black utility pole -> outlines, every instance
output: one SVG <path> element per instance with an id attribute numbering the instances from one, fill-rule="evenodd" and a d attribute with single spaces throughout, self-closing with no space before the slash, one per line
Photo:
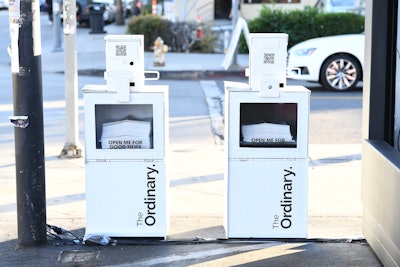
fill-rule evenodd
<path id="1" fill-rule="evenodd" d="M 47 239 L 46 232 L 46 208 L 45 185 L 44 138 L 42 85 L 41 64 L 41 41 L 39 0 L 10 0 L 10 25 L 13 97 L 14 114 L 12 121 L 15 127 L 15 151 L 16 167 L 17 201 L 18 243 L 22 246 L 31 246 L 45 243 Z"/>

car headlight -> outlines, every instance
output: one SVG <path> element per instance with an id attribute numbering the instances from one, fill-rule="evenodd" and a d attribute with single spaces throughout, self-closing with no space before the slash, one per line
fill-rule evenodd
<path id="1" fill-rule="evenodd" d="M 292 53 L 296 56 L 307 56 L 311 55 L 315 52 L 316 48 L 306 48 L 302 49 L 294 50 Z"/>

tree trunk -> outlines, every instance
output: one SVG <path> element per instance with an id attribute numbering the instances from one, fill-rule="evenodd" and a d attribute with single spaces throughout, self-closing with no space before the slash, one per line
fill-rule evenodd
<path id="1" fill-rule="evenodd" d="M 123 9 L 123 5 L 122 0 L 117 0 L 117 6 L 116 21 L 116 25 L 125 25 L 125 21 Z"/>

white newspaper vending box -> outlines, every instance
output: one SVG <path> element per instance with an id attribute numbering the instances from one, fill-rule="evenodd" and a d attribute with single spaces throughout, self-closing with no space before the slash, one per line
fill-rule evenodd
<path id="1" fill-rule="evenodd" d="M 86 238 L 90 235 L 103 235 L 111 237 L 154 237 L 165 238 L 167 233 L 168 219 L 167 187 L 168 185 L 166 147 L 168 143 L 168 132 L 166 126 L 168 110 L 167 103 L 168 96 L 166 86 L 147 86 L 146 92 L 131 92 L 129 101 L 125 103 L 117 103 L 116 98 L 117 94 L 108 92 L 106 86 L 96 86 L 92 85 L 84 87 L 85 129 L 86 195 Z"/>
<path id="2" fill-rule="evenodd" d="M 286 87 L 286 73 L 285 66 L 288 35 L 283 33 L 276 34 L 250 34 L 249 53 L 249 84 L 225 82 L 225 133 L 226 169 L 225 173 L 226 191 L 226 204 L 225 225 L 227 238 L 303 238 L 307 237 L 308 199 L 307 189 L 308 157 L 308 127 L 310 91 L 302 87 Z"/>
<path id="3" fill-rule="evenodd" d="M 282 89 L 279 97 L 273 98 L 259 98 L 259 92 L 243 89 L 246 87 L 234 85 L 231 87 L 227 82 L 226 87 L 226 154 L 226 169 L 225 173 L 226 191 L 226 205 L 225 226 L 227 238 L 303 238 L 307 237 L 308 199 L 307 189 L 308 159 L 308 135 L 309 91 L 302 87 L 286 87 Z"/>
<path id="4" fill-rule="evenodd" d="M 154 238 L 165 239 L 167 235 L 168 221 L 168 199 L 167 195 L 168 177 L 167 172 L 168 116 L 168 86 L 152 86 L 144 85 L 143 54 L 143 36 L 117 36 L 105 36 L 107 56 L 106 85 L 88 85 L 83 88 L 84 105 L 85 135 L 86 195 L 86 230 L 84 241 L 92 236 Z"/>

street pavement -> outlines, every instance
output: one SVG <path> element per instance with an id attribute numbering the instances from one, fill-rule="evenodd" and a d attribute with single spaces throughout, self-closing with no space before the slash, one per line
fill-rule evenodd
<path id="1" fill-rule="evenodd" d="M 170 184 L 169 189 L 170 223 L 167 241 L 125 239 L 113 246 L 72 244 L 64 240 L 50 240 L 43 247 L 17 247 L 17 218 L 15 192 L 15 156 L 12 136 L 3 136 L 0 158 L 1 173 L 0 218 L 0 266 L 382 266 L 363 237 L 362 232 L 361 175 L 361 144 L 309 144 L 308 207 L 308 239 L 251 239 L 233 240 L 225 239 L 224 218 L 224 174 L 225 158 L 223 141 L 217 139 L 211 129 L 212 120 L 205 100 L 204 89 L 199 85 L 196 98 L 191 99 L 190 107 L 202 109 L 204 114 L 200 116 L 183 115 L 179 110 L 189 106 L 181 100 L 186 95 L 184 90 L 171 90 L 170 97 L 170 134 L 169 154 L 170 158 Z M 45 126 L 46 178 L 47 208 L 47 223 L 69 230 L 79 237 L 83 237 L 85 228 L 85 158 L 65 159 L 58 158 L 63 145 L 53 141 L 52 128 L 61 126 L 46 122 Z M 153 67 L 153 53 L 145 52 L 145 70 L 160 70 L 161 79 L 153 84 L 167 84 L 163 79 L 180 77 L 184 87 L 185 79 L 211 80 L 215 77 L 226 79 L 241 77 L 248 64 L 248 55 L 239 55 L 237 60 L 239 67 L 227 72 L 222 68 L 223 54 L 166 53 L 166 67 Z M 90 29 L 79 29 L 76 41 L 79 75 L 101 76 L 105 69 L 104 36 L 111 34 L 125 34 L 125 26 L 112 25 L 105 26 L 106 34 L 89 34 Z M 44 77 L 64 72 L 64 52 L 52 52 L 52 39 L 46 37 L 42 42 L 42 68 Z M 44 102 L 45 112 L 62 109 L 63 101 Z M 2 117 L 12 111 L 11 103 L 1 105 Z M 1 121 L 1 127 L 11 127 L 7 121 Z M 63 120 L 62 113 L 53 120 Z M 82 114 L 79 127 L 83 127 Z M 52 27 L 42 22 L 42 27 Z M 182 128 L 186 135 L 182 137 Z"/>

